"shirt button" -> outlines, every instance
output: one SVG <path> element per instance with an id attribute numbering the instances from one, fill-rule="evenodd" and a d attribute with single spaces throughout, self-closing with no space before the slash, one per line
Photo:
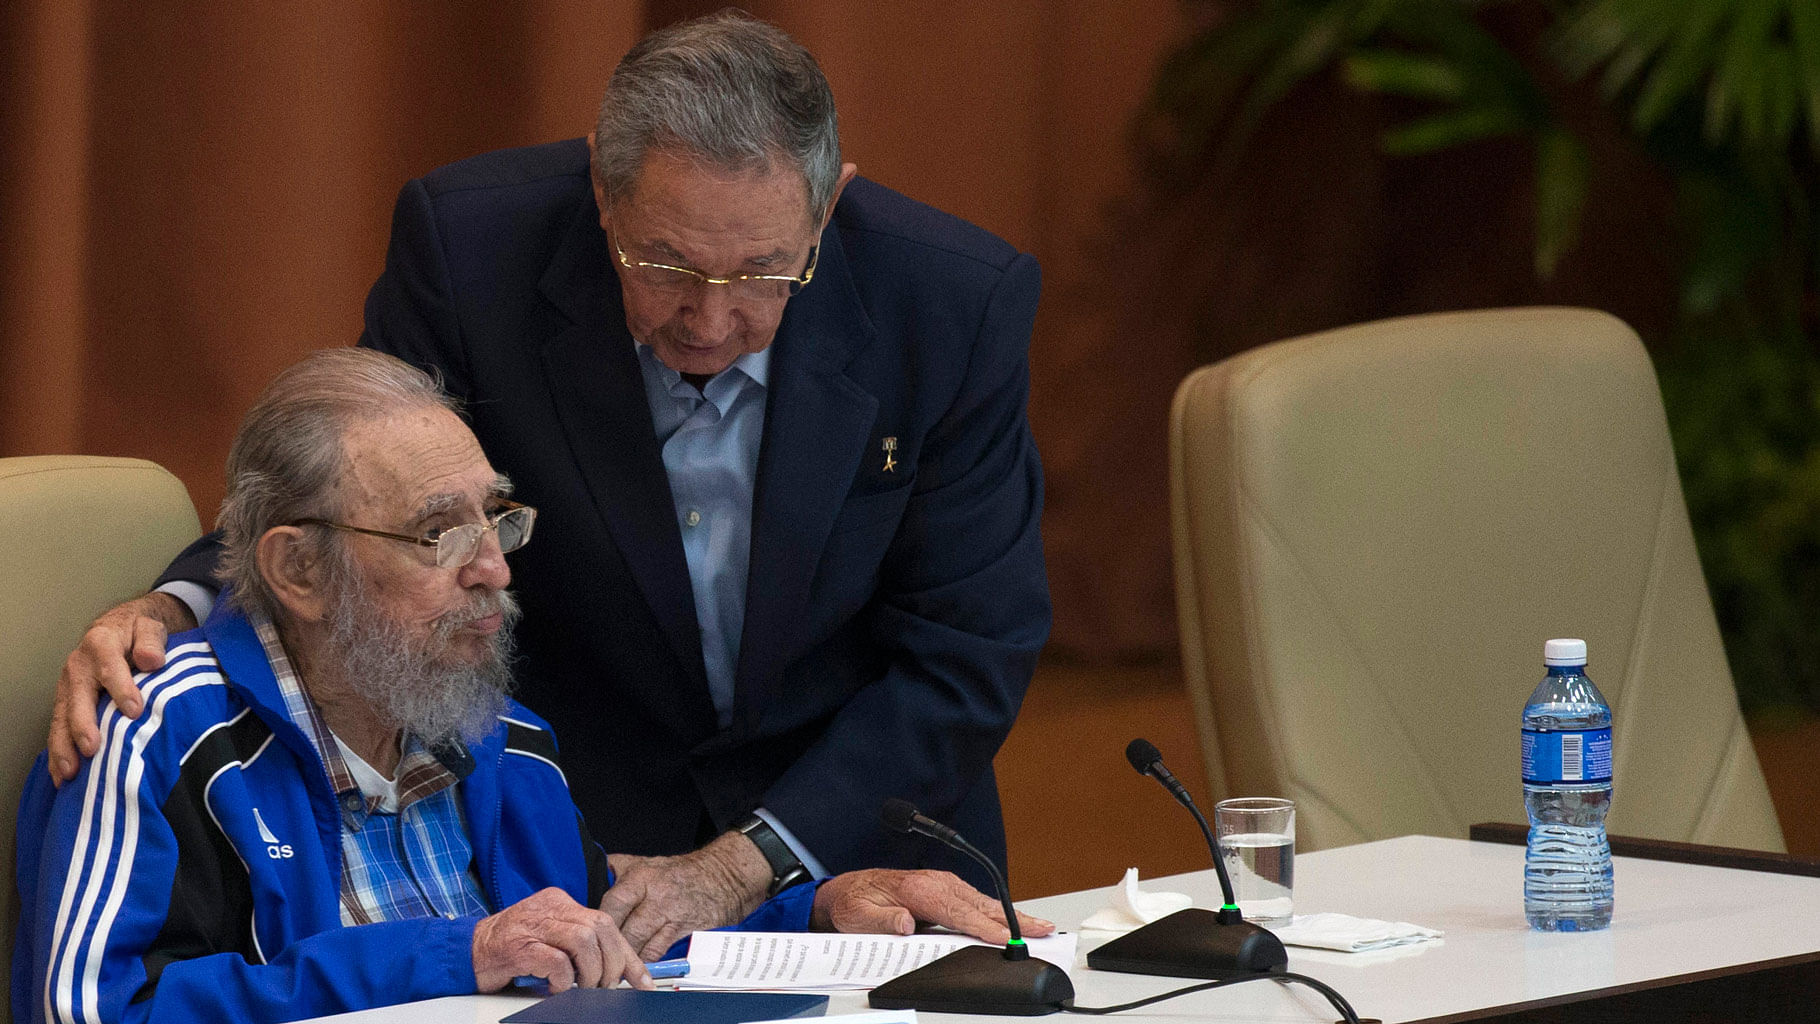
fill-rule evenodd
<path id="1" fill-rule="evenodd" d="M 697 510 L 689 510 L 684 517 L 686 525 L 690 527 L 698 526 L 702 518 L 701 513 Z"/>

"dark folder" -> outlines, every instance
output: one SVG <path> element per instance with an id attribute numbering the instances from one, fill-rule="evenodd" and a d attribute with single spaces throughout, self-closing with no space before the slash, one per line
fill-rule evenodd
<path id="1" fill-rule="evenodd" d="M 502 1019 L 501 1024 L 735 1024 L 824 1015 L 828 1001 L 828 996 L 807 994 L 576 988 L 550 997 Z"/>

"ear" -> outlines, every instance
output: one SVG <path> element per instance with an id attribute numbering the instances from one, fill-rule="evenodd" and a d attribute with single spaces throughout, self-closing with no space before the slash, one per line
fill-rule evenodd
<path id="1" fill-rule="evenodd" d="M 316 548 L 309 543 L 302 527 L 280 526 L 268 530 L 258 541 L 255 551 L 256 566 L 278 603 L 297 621 L 318 622 L 326 617 L 330 598 L 323 584 L 323 567 Z"/>
<path id="2" fill-rule="evenodd" d="M 599 214 L 600 224 L 603 230 L 607 230 L 607 211 L 608 205 L 600 177 L 595 166 L 595 151 L 596 133 L 591 131 L 587 136 L 590 181 Z"/>
<path id="3" fill-rule="evenodd" d="M 832 194 L 827 208 L 824 212 L 817 234 L 825 230 L 832 216 L 834 208 L 846 186 L 857 175 L 857 166 L 852 163 L 844 163 Z"/>

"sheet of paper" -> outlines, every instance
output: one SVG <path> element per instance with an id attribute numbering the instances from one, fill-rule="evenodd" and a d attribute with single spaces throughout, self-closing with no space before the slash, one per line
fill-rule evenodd
<path id="1" fill-rule="evenodd" d="M 692 935 L 688 975 L 678 980 L 678 988 L 694 988 L 800 990 L 863 989 L 874 987 L 961 947 L 985 944 L 967 936 L 934 933 L 905 936 L 859 934 L 708 931 Z M 1028 940 L 1031 955 L 1070 970 L 1074 966 L 1076 937 L 1072 932 Z"/>

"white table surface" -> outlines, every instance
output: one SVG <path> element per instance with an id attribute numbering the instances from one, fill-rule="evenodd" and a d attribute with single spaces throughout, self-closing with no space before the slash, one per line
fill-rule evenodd
<path id="1" fill-rule="evenodd" d="M 1442 941 L 1377 953 L 1351 954 L 1289 947 L 1289 970 L 1318 978 L 1341 992 L 1362 1016 L 1393 1022 L 1417 1021 L 1489 1008 L 1553 1002 L 1571 994 L 1664 983 L 1674 977 L 1820 953 L 1820 879 L 1628 858 L 1615 859 L 1616 910 L 1610 930 L 1580 934 L 1542 934 L 1527 929 L 1521 899 L 1522 846 L 1413 836 L 1301 855 L 1296 863 L 1295 900 L 1298 913 L 1328 911 L 1421 924 L 1447 933 Z M 1322 1022 L 1338 1017 L 1321 996 L 1304 986 L 1262 981 L 1188 996 L 1111 1019 L 1169 1021 L 1216 1016 L 1223 1022 Z M 345 1024 L 490 1024 L 536 1001 L 527 997 L 477 996 L 450 998 L 320 1019 Z M 1190 980 L 1088 970 L 1085 953 L 1113 935 L 1085 932 L 1072 974 L 1079 1006 L 1120 1003 L 1194 983 Z M 1107 888 L 1020 903 L 1021 908 L 1070 928 L 1107 902 Z M 1217 879 L 1212 869 L 1143 883 L 1145 888 L 1189 892 L 1201 907 L 1219 906 Z M 865 992 L 833 992 L 828 1014 L 866 1011 Z M 987 1018 L 919 1013 L 929 1022 L 981 1021 Z"/>

